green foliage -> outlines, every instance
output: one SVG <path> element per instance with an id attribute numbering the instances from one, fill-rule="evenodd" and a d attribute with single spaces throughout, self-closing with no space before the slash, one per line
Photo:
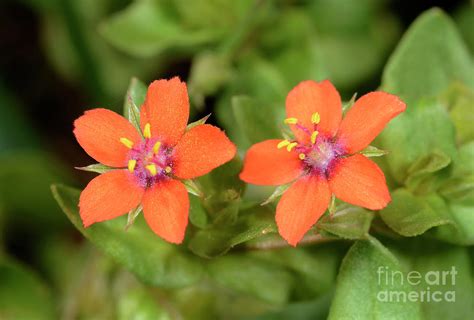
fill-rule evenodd
<path id="1" fill-rule="evenodd" d="M 4 257 L 0 257 L 0 318 L 5 320 L 26 319 L 32 319 L 45 320 L 55 318 L 54 306 L 51 297 L 51 293 L 35 273 L 22 266 L 18 263 Z"/>
<path id="2" fill-rule="evenodd" d="M 124 231 L 125 223 L 124 219 L 115 219 L 104 223 L 96 224 L 86 229 L 82 225 L 78 210 L 79 191 L 68 187 L 56 185 L 51 188 L 54 196 L 67 216 L 79 231 L 105 253 L 132 271 L 146 284 L 163 287 L 172 288 L 185 286 L 198 282 L 202 275 L 202 267 L 199 259 L 194 258 L 183 252 L 177 247 L 162 240 L 158 237 L 145 225 L 144 221 L 138 221 L 126 232 Z"/>
<path id="3" fill-rule="evenodd" d="M 374 215 L 370 212 L 361 208 L 350 206 L 340 206 L 331 216 L 331 214 L 323 216 L 317 223 L 317 227 L 325 231 L 333 234 L 345 239 L 359 239 L 367 237 L 373 216 Z"/>
<path id="4" fill-rule="evenodd" d="M 338 275 L 335 295 L 331 307 L 328 319 L 422 319 L 421 314 L 421 309 L 419 304 L 411 301 L 401 302 L 379 299 L 381 292 L 393 290 L 407 294 L 412 289 L 410 285 L 398 278 L 392 283 L 386 283 L 380 280 L 377 271 L 381 268 L 388 272 L 398 272 L 402 271 L 402 267 L 395 257 L 379 242 L 374 239 L 357 241 L 349 251 L 343 261 Z"/>
<path id="5" fill-rule="evenodd" d="M 454 223 L 444 200 L 436 194 L 432 194 L 421 197 L 417 197 L 405 189 L 398 189 L 392 193 L 392 202 L 384 209 L 379 212 L 385 223 L 401 235 L 409 237 L 419 235 L 433 227 L 450 223 Z"/>
<path id="6" fill-rule="evenodd" d="M 260 103 L 253 99 L 246 96 L 234 96 L 232 99 L 232 109 L 236 127 L 238 128 L 239 133 L 235 136 L 241 138 L 236 142 L 241 148 L 246 149 L 252 145 L 263 140 L 279 138 L 281 137 L 277 124 L 282 121 L 281 115 L 276 112 L 276 108 L 264 103 Z"/>
<path id="7" fill-rule="evenodd" d="M 420 98 L 437 96 L 449 86 L 453 81 L 461 81 L 472 88 L 474 84 L 474 76 L 471 59 L 467 49 L 453 22 L 440 9 L 431 9 L 418 18 L 413 24 L 403 38 L 385 68 L 383 76 L 383 89 L 387 91 L 401 96 L 410 104 Z"/>
<path id="8" fill-rule="evenodd" d="M 273 304 L 282 304 L 286 302 L 289 297 L 292 281 L 290 274 L 279 266 L 267 264 L 260 260 L 250 256 L 243 254 L 241 255 L 224 256 L 210 262 L 208 266 L 209 270 L 209 275 L 219 284 L 223 286 L 255 297 Z"/>
<path id="9" fill-rule="evenodd" d="M 438 243 L 434 241 L 427 242 L 416 239 L 410 242 L 405 241 L 397 243 L 390 244 L 389 247 L 395 254 L 403 265 L 406 272 L 404 278 L 407 283 L 407 276 L 410 271 L 415 271 L 421 274 L 422 278 L 418 281 L 412 282 L 414 290 L 421 292 L 430 289 L 431 292 L 439 291 L 438 296 L 444 297 L 439 301 L 424 299 L 420 304 L 422 309 L 423 319 L 462 319 L 469 318 L 473 311 L 474 305 L 472 304 L 473 298 L 474 279 L 471 274 L 472 266 L 472 261 L 469 257 L 468 250 L 465 248 Z M 447 293 L 452 296 L 450 300 L 445 299 Z M 453 270 L 453 273 L 447 273 Z M 452 298 L 454 294 L 454 302 Z"/>
<path id="10" fill-rule="evenodd" d="M 392 176 L 400 183 L 407 179 L 410 173 L 417 171 L 417 167 L 424 165 L 429 165 L 433 167 L 423 169 L 425 172 L 443 168 L 442 163 L 445 167 L 449 161 L 448 157 L 452 160 L 456 158 L 457 153 L 455 141 L 455 130 L 448 113 L 440 104 L 432 100 L 428 100 L 409 105 L 406 111 L 390 123 L 378 138 L 384 150 L 390 150 L 390 155 L 386 159 Z M 429 157 L 435 152 L 433 160 Z M 420 162 L 414 167 L 412 167 L 416 161 Z"/>

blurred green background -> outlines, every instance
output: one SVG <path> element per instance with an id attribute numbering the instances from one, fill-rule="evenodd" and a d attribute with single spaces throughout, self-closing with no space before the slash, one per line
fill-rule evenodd
<path id="1" fill-rule="evenodd" d="M 224 128 L 239 147 L 241 154 L 260 133 L 255 132 L 250 140 L 233 125 L 232 104 L 239 103 L 234 96 L 246 95 L 284 112 L 284 97 L 293 86 L 305 79 L 330 79 L 347 102 L 356 91 L 359 96 L 380 86 L 384 65 L 408 26 L 423 12 L 435 6 L 440 7 L 453 18 L 472 56 L 474 49 L 474 9 L 468 1 L 324 0 L 274 0 L 209 0 L 197 1 L 175 0 L 5 0 L 0 3 L 0 320 L 13 314 L 15 319 L 227 319 L 261 315 L 264 319 L 325 319 L 332 294 L 331 284 L 347 244 L 313 248 L 304 251 L 326 262 L 307 266 L 312 270 L 326 269 L 327 285 L 292 292 L 292 304 L 284 310 L 255 302 L 251 295 L 236 297 L 226 291 L 218 306 L 212 303 L 216 289 L 207 283 L 174 291 L 145 287 L 130 274 L 101 253 L 80 235 L 62 212 L 51 194 L 50 184 L 58 182 L 82 188 L 94 175 L 72 169 L 94 163 L 78 145 L 72 134 L 72 122 L 86 109 L 103 106 L 121 113 L 125 94 L 132 76 L 146 82 L 178 75 L 187 82 L 191 100 L 193 121 L 211 113 L 210 121 Z M 265 286 L 288 276 L 272 264 L 267 276 L 257 278 L 256 286 Z M 278 292 L 286 287 L 277 287 L 262 299 L 281 306 L 289 297 L 278 297 Z M 294 253 L 282 252 L 280 257 L 268 254 L 267 260 L 290 259 Z M 260 119 L 263 127 L 269 119 Z"/>

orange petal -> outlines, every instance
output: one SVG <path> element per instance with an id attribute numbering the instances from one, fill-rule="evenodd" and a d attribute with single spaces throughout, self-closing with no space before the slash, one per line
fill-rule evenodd
<path id="1" fill-rule="evenodd" d="M 386 183 L 384 174 L 380 168 L 372 161 L 359 153 L 350 157 L 341 159 L 337 162 L 330 173 L 329 180 L 329 184 L 332 192 L 340 199 L 348 203 L 374 210 L 378 210 L 383 208 L 389 203 L 391 199 Z"/>
<path id="2" fill-rule="evenodd" d="M 141 116 L 140 120 L 142 131 L 148 122 L 151 127 L 151 135 L 171 146 L 175 145 L 184 133 L 188 120 L 190 107 L 186 83 L 180 81 L 179 77 L 175 77 L 170 80 L 157 80 L 151 83 L 147 92 L 144 104 L 141 109 Z"/>
<path id="3" fill-rule="evenodd" d="M 247 152 L 244 161 L 243 171 L 240 174 L 240 179 L 248 183 L 259 185 L 280 185 L 288 183 L 294 180 L 302 174 L 302 162 L 298 157 L 298 153 L 294 151 L 289 152 L 284 148 L 278 149 L 277 146 L 282 140 L 273 139 L 264 141 L 253 145 Z"/>
<path id="4" fill-rule="evenodd" d="M 188 223 L 189 201 L 188 195 L 186 189 L 182 183 L 176 180 L 169 179 L 156 184 L 145 192 L 143 199 L 143 210 L 145 219 L 152 230 L 159 236 L 169 242 L 178 244 L 182 242 L 184 238 L 186 227 Z"/>
<path id="5" fill-rule="evenodd" d="M 306 233 L 318 220 L 324 213 L 328 206 L 330 201 L 331 195 L 326 179 L 319 176 L 307 176 L 295 182 L 283 195 L 277 206 L 276 213 L 276 220 L 280 234 L 290 245 L 295 246 L 303 237 Z"/>
<path id="6" fill-rule="evenodd" d="M 355 153 L 367 147 L 373 140 L 384 128 L 389 121 L 406 109 L 406 104 L 396 96 L 383 92 L 379 91 L 368 93 L 357 100 L 353 106 L 347 113 L 341 124 L 338 134 L 338 138 L 341 143 L 345 145 L 348 153 Z"/>
<path id="7" fill-rule="evenodd" d="M 129 149 L 120 142 L 120 138 L 126 138 L 134 143 L 138 143 L 141 139 L 137 131 L 130 122 L 123 117 L 114 112 L 107 109 L 93 109 L 86 112 L 74 122 L 74 133 L 77 140 L 83 149 L 93 158 L 99 162 L 112 167 L 125 167 L 127 162 L 127 156 Z"/>
<path id="8" fill-rule="evenodd" d="M 125 170 L 115 170 L 100 175 L 91 180 L 81 194 L 79 202 L 80 215 L 85 228 L 89 226 L 93 223 L 112 219 L 125 214 L 139 205 L 143 195 L 144 189 L 140 187 L 133 181 L 133 177 Z"/>
<path id="9" fill-rule="evenodd" d="M 326 80 L 319 82 L 308 80 L 302 82 L 290 91 L 286 99 L 286 113 L 288 118 L 297 118 L 299 123 L 310 130 L 312 130 L 314 125 L 311 122 L 312 115 L 317 112 L 320 116 L 320 122 L 318 125 L 318 131 L 332 137 L 336 133 L 342 118 L 342 107 L 340 95 L 330 81 Z M 295 126 L 291 125 L 292 130 L 298 140 L 307 142 L 311 137 Z"/>
<path id="10" fill-rule="evenodd" d="M 208 173 L 217 167 L 231 160 L 236 155 L 236 147 L 228 138 L 222 130 L 212 125 L 205 124 L 194 127 L 185 133 L 174 149 L 174 164 L 173 173 L 178 177 L 184 179 L 194 178 Z"/>

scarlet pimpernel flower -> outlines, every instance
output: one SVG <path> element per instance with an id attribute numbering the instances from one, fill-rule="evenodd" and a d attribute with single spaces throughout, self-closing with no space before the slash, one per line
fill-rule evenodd
<path id="1" fill-rule="evenodd" d="M 140 124 L 141 130 L 137 130 L 127 119 L 107 109 L 95 109 L 87 111 L 74 122 L 74 133 L 78 142 L 89 155 L 100 163 L 115 168 L 94 178 L 81 193 L 79 204 L 81 218 L 85 227 L 126 214 L 141 204 L 143 208 L 144 217 L 151 229 L 162 238 L 173 243 L 182 243 L 188 221 L 189 201 L 187 191 L 180 179 L 192 179 L 208 173 L 213 169 L 229 161 L 235 156 L 236 150 L 235 146 L 219 128 L 206 124 L 200 124 L 186 130 L 189 116 L 189 101 L 186 84 L 176 77 L 170 80 L 156 80 L 149 86 L 144 103 L 140 112 Z"/>
<path id="2" fill-rule="evenodd" d="M 342 120 L 342 105 L 339 93 L 328 80 L 320 82 L 304 81 L 291 90 L 286 99 L 286 122 L 294 134 L 295 140 L 267 140 L 253 145 L 247 152 L 240 178 L 246 182 L 258 185 L 281 185 L 292 183 L 282 196 L 276 208 L 276 220 L 280 235 L 290 244 L 295 246 L 324 213 L 329 205 L 332 195 L 348 203 L 374 210 L 383 209 L 391 199 L 382 170 L 372 161 L 360 153 L 383 129 L 390 120 L 406 109 L 406 105 L 398 97 L 381 91 L 368 93 L 356 101 Z"/>

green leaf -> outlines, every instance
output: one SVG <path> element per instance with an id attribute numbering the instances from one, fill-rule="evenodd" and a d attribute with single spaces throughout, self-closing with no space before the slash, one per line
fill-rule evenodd
<path id="1" fill-rule="evenodd" d="M 303 320 L 326 319 L 328 314 L 331 302 L 332 296 L 331 294 L 326 294 L 311 301 L 306 301 L 290 303 L 280 310 L 271 312 L 254 318 L 249 318 L 252 320 L 285 320 L 290 319 Z"/>
<path id="2" fill-rule="evenodd" d="M 206 96 L 215 94 L 221 87 L 231 79 L 233 75 L 233 71 L 230 59 L 227 56 L 210 51 L 207 51 L 195 56 L 192 63 L 188 87 L 190 96 L 196 105 L 202 108 L 204 103 L 204 100 Z"/>
<path id="3" fill-rule="evenodd" d="M 440 291 L 445 298 L 448 291 L 455 293 L 455 301 L 447 301 L 443 298 L 440 302 L 434 301 L 424 302 L 422 306 L 424 315 L 426 319 L 447 319 L 460 320 L 470 318 L 474 312 L 473 304 L 474 298 L 473 294 L 474 290 L 473 282 L 471 278 L 471 273 L 472 267 L 466 249 L 453 247 L 437 247 L 430 249 L 417 250 L 413 257 L 415 261 L 413 265 L 413 269 L 425 275 L 431 271 L 440 272 L 439 278 L 440 280 L 439 284 L 425 283 L 423 286 L 421 283 L 418 289 L 425 289 L 429 286 L 432 291 Z M 453 266 L 456 273 L 454 276 L 454 282 L 451 274 L 446 278 L 442 272 L 453 271 Z M 443 277 L 447 282 L 443 283 Z M 432 281 L 434 277 L 430 277 Z"/>
<path id="4" fill-rule="evenodd" d="M 287 185 L 282 185 L 277 187 L 274 191 L 261 205 L 266 205 L 274 201 L 284 193 L 291 185 L 292 184 L 285 184 Z"/>
<path id="5" fill-rule="evenodd" d="M 210 43 L 221 37 L 223 32 L 217 28 L 187 28 L 179 22 L 179 18 L 173 12 L 167 2 L 155 0 L 143 0 L 136 1 L 124 10 L 116 14 L 109 18 L 101 24 L 99 29 L 101 33 L 107 40 L 118 48 L 132 55 L 140 57 L 148 57 L 159 54 L 171 49 L 187 49 L 196 50 L 202 45 Z"/>
<path id="6" fill-rule="evenodd" d="M 419 294 L 425 292 L 425 296 L 421 303 L 423 319 L 431 319 L 435 320 L 450 319 L 456 320 L 469 319 L 474 311 L 474 304 L 472 303 L 474 298 L 474 291 L 472 275 L 472 266 L 467 249 L 459 247 L 426 240 L 421 238 L 409 241 L 394 243 L 390 246 L 395 250 L 396 255 L 405 263 L 406 269 L 410 270 L 412 278 L 408 279 L 408 273 L 404 275 L 403 279 L 413 285 L 413 290 Z M 430 294 L 430 299 L 426 299 L 428 291 Z M 418 295 L 418 301 L 420 301 L 420 295 Z"/>
<path id="7" fill-rule="evenodd" d="M 190 203 L 190 207 L 189 218 L 191 223 L 195 226 L 199 228 L 204 228 L 207 226 L 208 222 L 208 217 L 206 212 L 202 205 L 201 200 L 201 199 L 194 195 L 190 195 L 189 197 Z"/>
<path id="8" fill-rule="evenodd" d="M 318 221 L 317 226 L 319 228 L 330 233 L 346 239 L 357 239 L 366 238 L 373 218 L 373 213 L 358 207 L 348 206 L 340 206 L 334 213 L 333 215 L 325 215 Z"/>
<path id="9" fill-rule="evenodd" d="M 233 290 L 242 294 L 249 295 L 261 300 L 278 305 L 282 305 L 288 300 L 291 287 L 291 278 L 290 274 L 280 267 L 266 263 L 253 257 L 244 254 L 224 256 L 210 261 L 208 266 L 209 270 L 209 276 L 220 285 Z"/>
<path id="10" fill-rule="evenodd" d="M 413 102 L 422 97 L 430 96 L 434 97 L 446 90 L 451 83 L 455 81 L 465 82 L 469 87 L 474 87 L 474 76 L 471 59 L 468 51 L 453 22 L 440 9 L 431 9 L 420 16 L 409 28 L 391 57 L 383 73 L 383 90 L 399 95 L 408 102 L 409 109 Z"/>
<path id="11" fill-rule="evenodd" d="M 355 243 L 348 252 L 342 263 L 337 280 L 337 284 L 334 298 L 331 307 L 328 319 L 404 319 L 422 319 L 420 306 L 418 302 L 404 301 L 385 301 L 384 297 L 391 291 L 396 291 L 406 295 L 412 290 L 409 284 L 398 277 L 394 279 L 392 283 L 386 283 L 379 275 L 380 271 L 403 273 L 399 262 L 382 244 L 372 237 L 368 240 L 361 240 Z"/>
<path id="12" fill-rule="evenodd" d="M 451 163 L 451 159 L 443 152 L 435 150 L 430 153 L 417 159 L 408 169 L 408 175 L 405 184 L 409 190 L 416 192 L 425 194 L 436 189 L 437 185 L 436 180 L 441 176 L 434 174 L 447 167 Z"/>
<path id="13" fill-rule="evenodd" d="M 455 131 L 447 110 L 440 104 L 431 99 L 429 100 L 423 100 L 409 106 L 405 112 L 394 119 L 388 124 L 386 128 L 379 136 L 379 141 L 382 148 L 389 151 L 390 155 L 385 159 L 392 174 L 398 183 L 403 183 L 408 175 L 408 171 L 415 161 L 434 153 L 434 149 L 437 154 L 442 153 L 453 161 L 455 161 L 457 155 L 457 151 L 455 141 Z M 436 161 L 436 163 L 441 163 L 444 161 Z"/>
<path id="14" fill-rule="evenodd" d="M 410 237 L 419 235 L 425 232 L 432 227 L 448 224 L 453 224 L 454 222 L 451 216 L 444 200 L 436 194 L 432 194 L 425 196 L 416 197 L 406 189 L 399 189 L 392 193 L 392 201 L 387 207 L 380 211 L 380 215 L 385 223 L 396 232 L 404 236 Z"/>
<path id="15" fill-rule="evenodd" d="M 182 181 L 185 186 L 187 191 L 191 194 L 198 197 L 203 197 L 203 192 L 200 187 L 194 180 L 190 179 L 186 180 L 182 180 Z"/>
<path id="16" fill-rule="evenodd" d="M 341 248 L 332 244 L 311 247 L 283 248 L 272 250 L 253 251 L 251 255 L 255 257 L 286 268 L 296 275 L 295 283 L 294 294 L 299 299 L 307 299 L 316 295 L 324 294 L 334 287 L 337 274 L 337 269 L 344 252 Z"/>
<path id="17" fill-rule="evenodd" d="M 122 320 L 168 320 L 172 319 L 163 306 L 161 306 L 156 302 L 154 297 L 147 292 L 145 288 L 137 288 L 120 295 L 117 302 L 117 319 Z"/>
<path id="18" fill-rule="evenodd" d="M 474 9 L 471 3 L 465 3 L 460 6 L 456 11 L 456 20 L 458 27 L 466 42 L 470 49 L 472 55 L 474 55 L 474 31 L 472 27 L 474 20 Z"/>
<path id="19" fill-rule="evenodd" d="M 448 106 L 450 116 L 456 128 L 456 139 L 460 145 L 461 144 L 474 140 L 474 126 L 471 125 L 474 121 L 474 116 L 472 112 L 474 105 L 474 91 L 462 83 L 455 83 L 450 86 L 446 93 L 441 96 L 441 100 Z"/>
<path id="20" fill-rule="evenodd" d="M 200 125 L 205 124 L 208 119 L 211 115 L 212 114 L 208 114 L 208 115 L 194 122 L 188 124 L 186 128 L 186 130 L 189 130 L 196 126 Z"/>
<path id="21" fill-rule="evenodd" d="M 140 204 L 139 206 L 129 212 L 127 216 L 127 224 L 126 222 L 125 230 L 128 230 L 134 223 L 136 219 L 142 211 L 142 207 Z"/>
<path id="22" fill-rule="evenodd" d="M 388 151 L 380 149 L 374 146 L 369 146 L 360 152 L 360 153 L 365 156 L 368 157 L 378 157 L 386 155 L 389 153 Z"/>
<path id="23" fill-rule="evenodd" d="M 469 206 L 453 203 L 449 203 L 449 211 L 454 221 L 454 225 L 444 225 L 437 228 L 433 230 L 433 234 L 439 239 L 443 240 L 447 242 L 459 245 L 474 245 L 474 206 Z"/>
<path id="24" fill-rule="evenodd" d="M 218 220 L 211 226 L 205 229 L 198 231 L 192 238 L 189 243 L 189 249 L 199 256 L 207 258 L 211 258 L 217 256 L 222 255 L 235 246 L 268 234 L 277 232 L 276 226 L 274 222 L 274 214 L 267 208 L 259 206 L 254 206 L 239 212 L 239 216 L 235 222 L 229 221 L 223 224 L 222 220 Z"/>
<path id="25" fill-rule="evenodd" d="M 6 257 L 0 257 L 0 318 L 6 320 L 29 319 L 53 319 L 56 317 L 52 298 L 51 294 L 36 274 L 17 263 L 7 259 Z"/>
<path id="26" fill-rule="evenodd" d="M 215 169 L 208 174 L 197 179 L 197 181 L 201 186 L 205 194 L 203 204 L 209 213 L 213 215 L 231 205 L 239 201 L 245 189 L 245 184 L 238 176 L 242 167 L 242 161 L 237 157 L 229 162 Z"/>
<path id="27" fill-rule="evenodd" d="M 75 169 L 81 170 L 83 171 L 99 173 L 100 174 L 108 172 L 117 169 L 112 167 L 111 167 L 98 163 L 97 164 L 93 164 L 85 167 L 75 167 Z"/>
<path id="28" fill-rule="evenodd" d="M 236 123 L 241 135 L 245 138 L 246 143 L 239 146 L 242 148 L 247 148 L 251 145 L 264 140 L 278 138 L 280 135 L 277 124 L 279 123 L 279 114 L 273 105 L 266 103 L 262 103 L 247 96 L 234 96 L 232 99 L 232 108 Z"/>
<path id="29" fill-rule="evenodd" d="M 146 85 L 136 78 L 133 77 L 130 82 L 125 98 L 124 105 L 124 114 L 127 119 L 132 123 L 137 130 L 141 133 L 140 120 L 140 108 L 143 104 L 146 96 L 147 89 Z"/>
<path id="30" fill-rule="evenodd" d="M 146 226 L 143 219 L 139 219 L 126 233 L 123 229 L 126 217 L 121 217 L 108 221 L 95 224 L 88 228 L 84 229 L 78 210 L 79 190 L 59 185 L 52 185 L 52 193 L 66 215 L 80 232 L 106 254 L 135 274 L 138 278 L 146 284 L 168 288 L 184 287 L 199 281 L 202 275 L 202 266 L 199 260 L 181 252 L 177 246 L 163 241 Z"/>
<path id="31" fill-rule="evenodd" d="M 463 205 L 474 206 L 474 161 L 473 163 L 474 155 L 474 141 L 473 141 L 460 147 L 458 158 L 453 162 L 451 178 L 445 181 L 439 190 L 439 193 L 451 201 Z"/>

